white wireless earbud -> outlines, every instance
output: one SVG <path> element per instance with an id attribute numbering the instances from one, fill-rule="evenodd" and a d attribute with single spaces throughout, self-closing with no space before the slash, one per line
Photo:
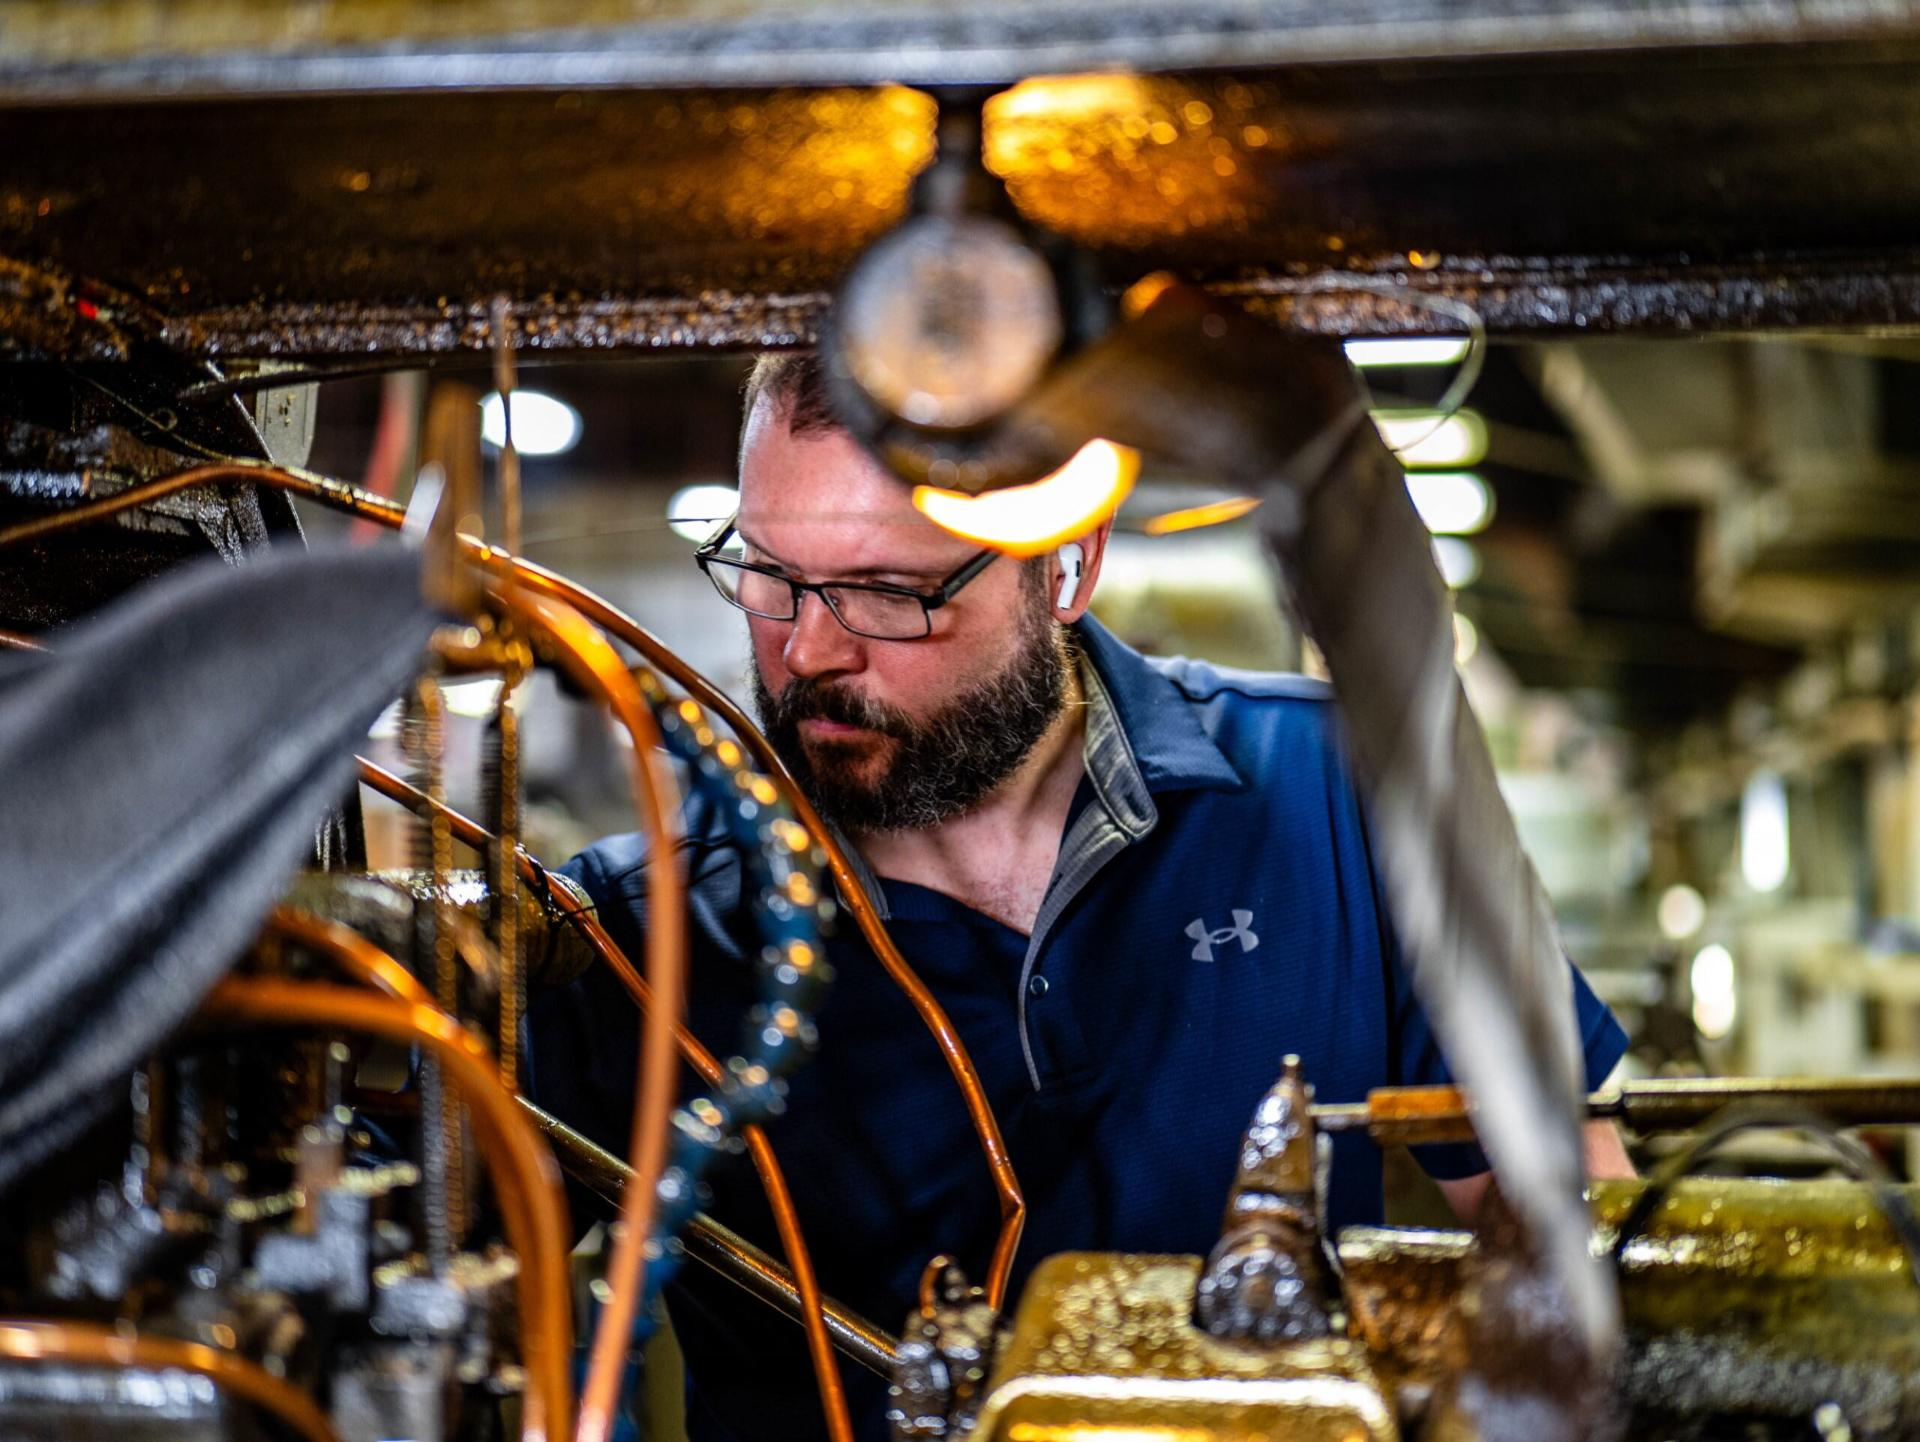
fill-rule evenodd
<path id="1" fill-rule="evenodd" d="M 1067 543 L 1059 548 L 1057 553 L 1063 570 L 1056 606 L 1060 609 L 1067 609 L 1073 605 L 1083 571 L 1084 551 L 1078 543 Z"/>

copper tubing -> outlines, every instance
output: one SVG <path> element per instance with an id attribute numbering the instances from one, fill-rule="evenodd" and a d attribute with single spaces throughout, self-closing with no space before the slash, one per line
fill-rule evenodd
<path id="1" fill-rule="evenodd" d="M 790 1268 L 708 1215 L 697 1211 L 680 1237 L 688 1256 L 764 1301 L 796 1323 L 804 1323 L 804 1304 Z M 562 1169 L 598 1197 L 617 1206 L 630 1171 L 620 1159 L 522 1097 L 521 1106 L 548 1141 Z M 824 1295 L 822 1309 L 835 1350 L 885 1380 L 891 1380 L 900 1355 L 900 1340 Z"/>
<path id="2" fill-rule="evenodd" d="M 936 1042 L 959 1089 L 989 1167 L 1000 1203 L 1001 1229 L 985 1283 L 989 1302 L 1000 1308 L 1024 1223 L 1024 1198 L 976 1068 L 943 1009 L 894 944 L 844 852 L 759 730 L 719 689 L 618 608 L 593 593 L 540 566 L 468 536 L 465 549 L 472 559 L 534 591 L 562 600 L 639 652 L 697 701 L 721 717 L 777 784 L 801 821 L 825 849 L 833 875 L 860 930 L 888 975 L 907 997 Z M 194 485 L 215 481 L 247 481 L 274 486 L 397 530 L 404 523 L 404 508 L 314 473 L 257 464 L 233 463 L 194 467 L 68 511 L 0 531 L 0 546 L 111 515 Z"/>
<path id="3" fill-rule="evenodd" d="M 833 1355 L 825 1303 L 784 1174 L 762 1128 L 751 1124 L 742 1130 L 787 1256 L 832 1442 L 851 1442 L 852 1435 L 843 1382 Z M 574 909 L 569 895 L 521 851 L 517 853 L 522 874 L 530 880 L 544 876 L 549 895 L 643 1011 L 651 1010 L 652 994 L 647 983 L 595 916 Z M 496 839 L 482 826 L 362 757 L 359 766 L 362 781 L 412 810 L 438 809 L 446 818 L 456 836 L 480 850 Z M 720 1062 L 676 1019 L 673 1038 L 679 1051 L 709 1085 L 719 1085 L 724 1075 Z M 364 968 L 365 961 L 346 962 L 342 964 Z M 416 988 L 419 984 L 398 968 Z"/>
<path id="4" fill-rule="evenodd" d="M 475 542 L 477 557 L 494 570 L 510 572 L 523 585 L 563 599 L 633 648 L 694 699 L 721 717 L 780 789 L 804 827 L 820 842 L 848 908 L 884 970 L 910 1001 L 937 1044 L 958 1087 L 991 1172 L 1000 1203 L 1002 1225 L 984 1287 L 991 1305 L 1000 1309 L 1024 1224 L 1024 1198 L 979 1075 L 943 1008 L 897 948 L 843 849 L 758 728 L 726 695 L 649 632 L 605 600 L 542 567 Z"/>
<path id="5" fill-rule="evenodd" d="M 575 898 L 521 848 L 515 848 L 519 874 L 531 884 L 543 884 L 549 900 L 642 1007 L 646 1006 L 652 993 L 640 973 L 592 913 L 578 910 Z M 397 775 L 361 756 L 358 761 L 360 781 L 419 815 L 434 809 L 445 815 L 455 836 L 477 850 L 486 850 L 496 839 L 491 831 L 442 802 L 435 801 Z M 676 1047 L 694 1066 L 694 1050 L 703 1050 L 696 1038 L 676 1019 L 674 1035 Z"/>
<path id="6" fill-rule="evenodd" d="M 43 652 L 48 649 L 45 645 L 29 636 L 9 630 L 0 629 L 0 649 L 10 649 L 34 652 Z"/>
<path id="7" fill-rule="evenodd" d="M 786 1179 L 763 1128 L 750 1123 L 741 1129 L 766 1196 L 800 1298 L 801 1316 L 832 1442 L 852 1442 L 852 1430 L 845 1393 L 825 1319 L 824 1299 Z M 651 990 L 595 917 L 580 915 L 581 933 L 622 982 L 639 1007 L 649 1015 L 653 1010 Z M 716 1058 L 685 1027 L 676 1027 L 676 1039 L 683 1055 L 708 1084 L 718 1086 L 725 1074 Z"/>
<path id="8" fill-rule="evenodd" d="M 661 759 L 663 738 L 630 673 L 604 636 L 569 605 L 508 586 L 495 593 L 503 606 L 552 647 L 559 664 L 612 711 L 632 739 L 634 803 L 649 839 L 652 862 L 648 867 L 647 978 L 658 1003 L 644 1015 L 631 1146 L 635 1176 L 628 1193 L 607 1277 L 612 1292 L 594 1332 L 575 1436 L 577 1442 L 607 1442 L 618 1402 L 657 1204 L 656 1189 L 666 1167 L 675 1094 L 674 1031 L 683 1009 L 686 906 L 676 847 L 677 787 Z"/>
<path id="9" fill-rule="evenodd" d="M 325 953 L 348 977 L 412 1005 L 439 1009 L 433 995 L 400 961 L 347 926 L 291 907 L 278 907 L 268 918 L 267 929 L 277 936 Z"/>
<path id="10" fill-rule="evenodd" d="M 0 529 L 0 548 L 117 515 L 196 486 L 222 482 L 245 482 L 272 486 L 396 530 L 405 522 L 405 508 L 333 479 L 301 470 L 240 461 L 202 464 L 131 486 L 115 493 L 60 512 Z"/>
<path id="11" fill-rule="evenodd" d="M 361 1031 L 432 1051 L 467 1102 L 489 1166 L 509 1242 L 520 1259 L 518 1287 L 522 1348 L 528 1379 L 522 1438 L 545 1442 L 566 1436 L 570 1401 L 569 1362 L 572 1350 L 572 1321 L 566 1262 L 571 1240 L 556 1164 L 509 1094 L 500 1087 L 488 1048 L 457 1022 L 437 1009 L 355 989 L 272 978 L 227 978 L 209 992 L 202 1013 L 226 1021 L 270 1025 L 305 1024 Z"/>
<path id="12" fill-rule="evenodd" d="M 309 1442 L 339 1442 L 327 1418 L 307 1394 L 236 1353 L 202 1344 L 166 1337 L 131 1335 L 106 1326 L 74 1321 L 0 1318 L 0 1357 L 15 1361 L 54 1361 L 110 1367 L 185 1371 L 203 1375 L 225 1390 L 271 1414 Z"/>

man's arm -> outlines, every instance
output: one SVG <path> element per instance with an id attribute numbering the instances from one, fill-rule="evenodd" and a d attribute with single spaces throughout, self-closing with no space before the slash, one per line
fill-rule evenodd
<path id="1" fill-rule="evenodd" d="M 1630 1179 L 1638 1176 L 1617 1124 L 1605 1119 L 1585 1123 L 1582 1135 L 1584 1167 L 1589 1180 Z M 1440 1179 L 1437 1183 L 1455 1214 L 1463 1223 L 1471 1225 L 1477 1217 L 1492 1181 L 1491 1172 L 1484 1172 L 1473 1176 L 1450 1180 Z"/>

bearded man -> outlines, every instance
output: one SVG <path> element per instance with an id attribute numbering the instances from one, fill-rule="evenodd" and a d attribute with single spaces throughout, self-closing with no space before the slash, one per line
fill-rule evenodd
<path id="1" fill-rule="evenodd" d="M 755 697 L 768 735 L 820 811 L 843 835 L 895 940 L 947 1011 L 977 1064 L 1023 1186 L 1029 1212 L 1010 1299 L 1038 1260 L 1066 1249 L 1207 1254 L 1216 1238 L 1243 1128 L 1291 1052 L 1324 1102 L 1357 1101 L 1374 1088 L 1451 1080 L 1396 948 L 1327 689 L 1304 679 L 1141 658 L 1086 615 L 1109 535 L 1104 526 L 1056 554 L 1021 563 L 971 548 L 920 517 L 908 495 L 833 419 L 813 357 L 764 358 L 747 387 L 738 515 L 699 555 L 719 594 L 747 614 Z M 826 1291 L 883 1326 L 902 1325 L 926 1261 L 947 1252 L 981 1278 L 997 1231 L 998 1204 L 947 1068 L 912 1010 L 850 926 L 828 945 L 837 981 L 818 1018 L 819 1053 L 792 1079 L 788 1110 L 772 1131 Z M 695 1442 L 786 1442 L 823 1431 L 801 1332 L 730 1282 L 683 1270 L 667 1298 L 689 1369 L 688 1430 Z M 541 1104 L 616 1151 L 628 1136 L 638 1030 L 626 995 L 604 968 L 534 1003 L 529 1028 L 531 1080 Z M 729 1050 L 755 993 L 756 938 L 741 858 L 717 817 L 690 802 L 684 843 L 692 906 L 689 1026 L 717 1053 Z M 636 835 L 602 840 L 568 865 L 630 954 L 642 951 L 647 857 Z M 1381 1220 L 1381 1154 L 1362 1134 L 1335 1138 L 1328 1227 Z M 776 1252 L 777 1234 L 750 1167 L 738 1158 L 711 1174 L 714 1215 Z M 1573 990 L 1590 1086 L 1599 1086 L 1626 1048 L 1624 1032 L 1576 973 Z M 1472 1217 L 1487 1186 L 1485 1158 L 1472 1146 L 1416 1149 L 1460 1216 Z M 845 1377 L 862 1442 L 885 1437 L 883 1384 L 854 1368 Z M 1599 1176 L 1631 1173 L 1616 1132 L 1589 1129 L 1588 1168 Z"/>

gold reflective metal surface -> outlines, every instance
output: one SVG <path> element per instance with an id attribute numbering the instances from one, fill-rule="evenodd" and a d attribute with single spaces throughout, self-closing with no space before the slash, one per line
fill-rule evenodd
<path id="1" fill-rule="evenodd" d="M 981 1442 L 1251 1442 L 1263 1438 L 1286 1438 L 1290 1442 L 1393 1442 L 1399 1435 L 1385 1396 L 1375 1382 L 1363 1349 L 1343 1338 L 1265 1347 L 1222 1342 L 1191 1325 L 1200 1260 L 1195 1257 L 1069 1253 L 1052 1257 L 1037 1269 L 1021 1301 L 973 1434 Z"/>
<path id="2" fill-rule="evenodd" d="M 1667 1421 L 1730 1416 L 1804 1416 L 1822 1401 L 1838 1399 L 1861 1436 L 1911 1436 L 1920 1424 L 1920 1293 L 1909 1257 L 1865 1186 L 1848 1182 L 1704 1178 L 1681 1181 L 1624 1253 L 1621 1290 L 1627 1348 L 1617 1383 L 1621 1401 L 1634 1418 Z M 1469 1234 L 1352 1227 L 1338 1243 L 1353 1336 L 1366 1350 L 1391 1395 L 1427 1395 L 1468 1364 L 1460 1301 L 1472 1275 Z M 1645 1182 L 1598 1182 L 1593 1189 L 1596 1252 L 1608 1251 Z M 1902 1187 L 1910 1206 L 1920 1198 L 1920 1188 Z"/>

